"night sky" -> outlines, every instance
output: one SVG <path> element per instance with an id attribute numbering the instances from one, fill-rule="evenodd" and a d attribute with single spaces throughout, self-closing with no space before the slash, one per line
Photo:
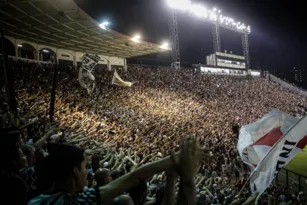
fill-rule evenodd
<path id="1" fill-rule="evenodd" d="M 250 36 L 250 47 L 252 67 L 256 69 L 267 69 L 279 73 L 283 72 L 285 73 L 294 67 L 299 67 L 303 68 L 306 64 L 307 58 L 306 50 L 307 38 L 304 32 L 307 18 L 306 10 L 303 1 L 295 0 L 290 1 L 282 0 L 198 0 L 209 8 L 217 7 L 222 10 L 223 14 L 245 23 L 251 25 L 252 32 Z M 111 23 L 110 27 L 114 30 L 131 36 L 136 33 L 140 33 L 143 40 L 159 44 L 164 40 L 168 40 L 168 17 L 169 9 L 164 0 L 75 0 L 79 6 L 95 19 L 100 22 L 106 20 Z M 184 13 L 178 13 L 181 57 L 181 62 L 196 63 L 203 62 L 204 58 L 202 56 L 213 53 L 212 32 L 212 24 Z M 241 35 L 232 31 L 221 29 L 222 50 L 234 51 L 233 53 L 242 55 Z"/>

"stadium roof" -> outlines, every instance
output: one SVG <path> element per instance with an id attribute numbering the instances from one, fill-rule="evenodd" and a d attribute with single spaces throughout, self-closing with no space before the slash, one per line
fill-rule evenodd
<path id="1" fill-rule="evenodd" d="M 22 39 L 37 43 L 51 46 L 59 48 L 63 48 L 75 51 L 94 53 L 110 56 L 114 56 L 126 58 L 150 54 L 161 52 L 166 50 L 161 49 L 159 45 L 141 41 L 138 43 L 132 42 L 130 37 L 112 30 L 103 30 L 99 25 L 99 23 L 92 18 L 81 9 L 77 5 L 73 0 L 16 0 L 12 1 L 0 2 L 0 22 L 5 31 L 5 35 L 19 39 Z"/>

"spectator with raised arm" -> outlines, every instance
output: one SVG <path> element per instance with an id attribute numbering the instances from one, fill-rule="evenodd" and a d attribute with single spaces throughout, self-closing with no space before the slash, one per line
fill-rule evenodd
<path id="1" fill-rule="evenodd" d="M 204 156 L 204 151 L 200 149 L 193 151 L 196 147 L 196 145 L 191 143 L 185 143 L 183 149 L 185 157 L 180 153 L 172 155 L 173 157 L 167 157 L 161 160 L 147 164 L 137 169 L 132 172 L 117 179 L 104 186 L 97 188 L 91 188 L 84 192 L 81 192 L 86 184 L 87 172 L 87 159 L 85 155 L 84 150 L 79 148 L 68 145 L 61 145 L 52 153 L 48 157 L 50 168 L 51 169 L 55 185 L 54 186 L 54 194 L 48 195 L 41 195 L 31 200 L 29 203 L 34 205 L 43 203 L 48 204 L 57 202 L 58 203 L 66 204 L 69 202 L 73 202 L 78 204 L 82 204 L 86 203 L 91 204 L 109 203 L 116 197 L 134 187 L 139 185 L 140 181 L 147 179 L 156 173 L 164 171 L 173 166 L 182 166 L 178 164 L 185 163 L 187 159 L 193 158 L 194 163 L 198 163 Z M 182 184 L 181 188 L 185 189 L 184 194 L 191 194 L 185 190 L 186 184 Z M 189 196 L 189 199 L 194 201 L 193 196 Z M 191 178 L 187 174 L 183 174 L 187 178 Z M 195 166 L 193 163 L 187 166 Z M 195 169 L 194 167 L 190 169 Z"/>

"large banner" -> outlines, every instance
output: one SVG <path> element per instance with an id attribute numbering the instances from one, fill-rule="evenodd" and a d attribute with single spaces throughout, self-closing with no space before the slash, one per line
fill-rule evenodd
<path id="1" fill-rule="evenodd" d="M 81 58 L 82 66 L 80 67 L 78 77 L 80 85 L 84 88 L 87 89 L 88 94 L 91 95 L 93 92 L 95 88 L 95 77 L 92 73 L 95 67 L 98 63 L 100 59 L 101 58 L 97 55 L 84 54 Z"/>
<path id="2" fill-rule="evenodd" d="M 250 178 L 250 185 L 252 192 L 257 190 L 260 194 L 258 197 L 263 193 L 277 175 L 280 169 L 287 165 L 298 153 L 302 151 L 307 144 L 307 117 L 301 118 L 302 119 L 295 118 L 285 113 L 278 111 L 272 111 L 257 122 L 244 126 L 241 128 L 239 137 L 238 148 L 241 158 L 245 163 L 255 168 Z"/>

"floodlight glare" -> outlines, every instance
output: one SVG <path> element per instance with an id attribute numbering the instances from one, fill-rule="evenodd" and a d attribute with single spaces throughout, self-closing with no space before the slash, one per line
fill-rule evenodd
<path id="1" fill-rule="evenodd" d="M 207 12 L 208 12 L 206 8 L 200 5 L 194 4 L 196 5 L 192 5 L 190 9 L 190 12 L 199 17 L 207 17 Z"/>
<path id="2" fill-rule="evenodd" d="M 159 47 L 162 49 L 166 50 L 170 49 L 169 46 L 170 45 L 166 42 L 165 42 Z"/>
<path id="3" fill-rule="evenodd" d="M 131 40 L 136 43 L 137 43 L 141 42 L 139 41 L 141 37 L 139 36 L 141 35 L 138 35 L 134 36 Z"/>
<path id="4" fill-rule="evenodd" d="M 18 47 L 23 47 L 23 45 L 19 44 L 18 43 Z"/>
<path id="5" fill-rule="evenodd" d="M 191 0 L 166 0 L 168 4 L 171 8 L 185 11 L 189 12 L 189 13 L 201 18 L 208 19 L 213 22 L 217 22 L 218 21 L 220 25 L 230 29 L 240 31 L 238 32 L 250 33 L 251 31 L 250 26 L 244 26 L 246 25 L 238 21 L 236 21 L 232 18 L 224 16 L 221 14 L 221 10 L 215 7 L 212 9 L 208 9 L 199 4 L 193 4 L 192 5 Z"/>
<path id="6" fill-rule="evenodd" d="M 107 30 L 106 26 L 110 25 L 109 24 L 109 22 L 105 22 L 107 21 L 104 22 L 99 25 L 101 29 L 102 28 L 103 30 Z"/>
<path id="7" fill-rule="evenodd" d="M 217 21 L 217 14 L 215 12 L 211 12 L 210 15 L 210 20 L 215 21 Z"/>
<path id="8" fill-rule="evenodd" d="M 166 0 L 167 3 L 169 7 L 174 8 L 175 4 L 174 6 L 174 1 L 172 0 Z"/>
<path id="9" fill-rule="evenodd" d="M 170 7 L 175 9 L 186 10 L 190 9 L 191 5 L 191 4 L 190 0 L 167 0 L 167 2 Z"/>
<path id="10" fill-rule="evenodd" d="M 219 22 L 223 24 L 225 21 L 225 17 L 223 15 L 219 15 Z"/>
<path id="11" fill-rule="evenodd" d="M 41 51 L 44 51 L 42 52 L 49 53 L 49 51 L 45 49 Z"/>

